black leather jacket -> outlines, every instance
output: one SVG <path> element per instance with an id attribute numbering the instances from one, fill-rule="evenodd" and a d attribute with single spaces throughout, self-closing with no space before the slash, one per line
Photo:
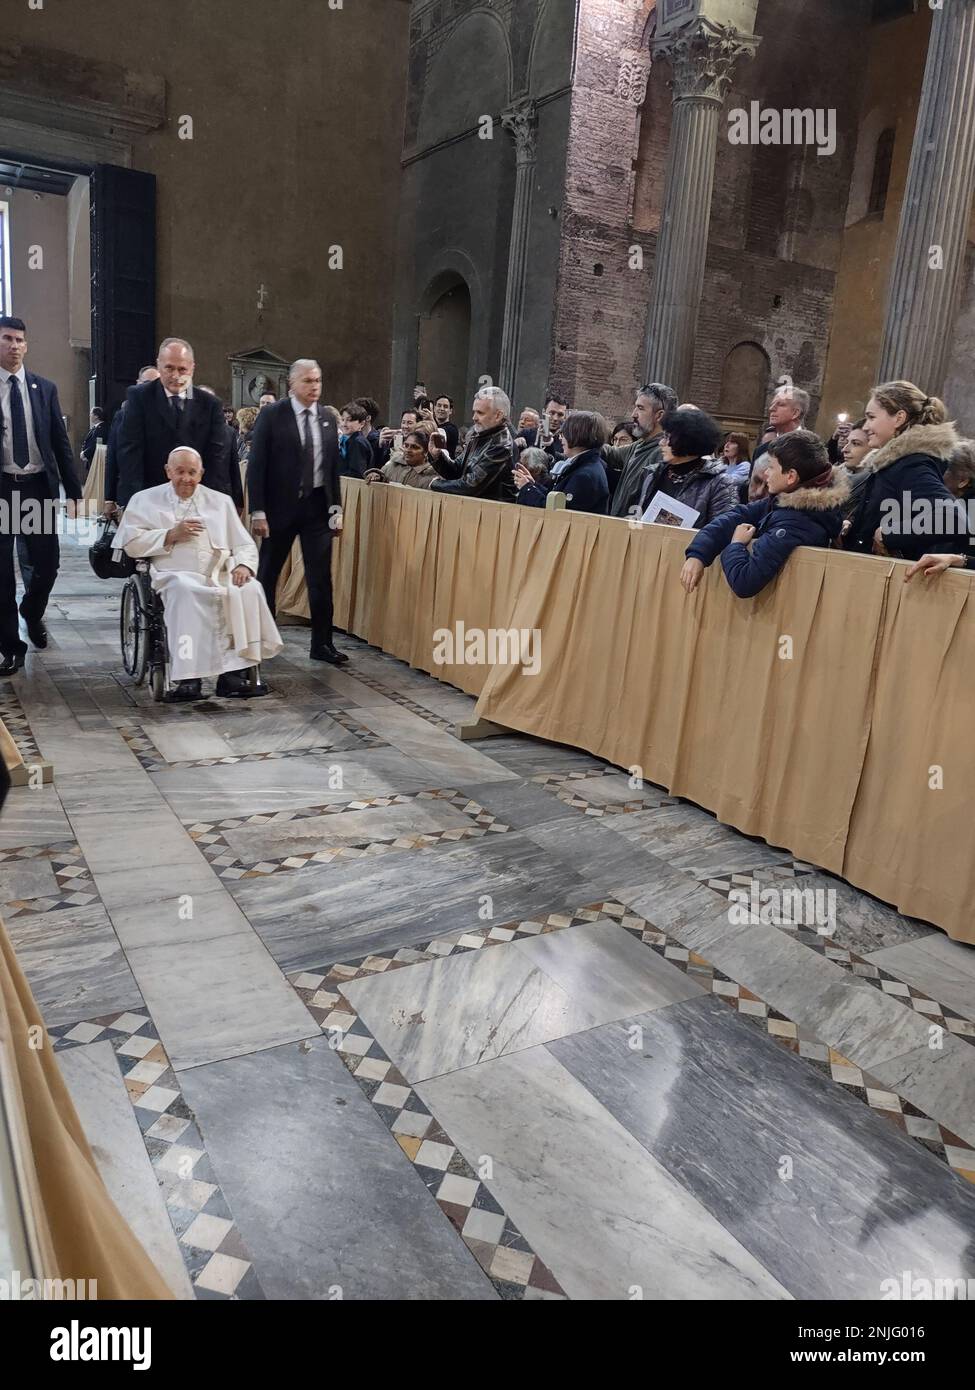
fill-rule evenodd
<path id="1" fill-rule="evenodd" d="M 514 449 L 512 432 L 506 421 L 492 428 L 478 433 L 472 430 L 469 435 L 462 454 L 457 460 L 450 461 L 442 451 L 437 457 L 430 456 L 430 462 L 441 476 L 430 485 L 433 491 L 500 501 L 514 501 L 517 495 L 512 472 Z"/>

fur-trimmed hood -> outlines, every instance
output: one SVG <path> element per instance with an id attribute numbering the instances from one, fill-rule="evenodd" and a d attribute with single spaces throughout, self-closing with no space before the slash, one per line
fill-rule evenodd
<path id="1" fill-rule="evenodd" d="M 874 451 L 870 459 L 871 472 L 877 473 L 902 458 L 912 455 L 924 455 L 940 459 L 948 459 L 959 440 L 953 422 L 927 425 L 915 425 L 892 439 L 885 445 Z"/>
<path id="2" fill-rule="evenodd" d="M 778 494 L 776 500 L 779 508 L 789 508 L 811 512 L 824 511 L 840 507 L 848 500 L 850 493 L 850 485 L 844 469 L 834 466 L 831 484 L 821 488 L 800 487 L 791 492 Z"/>

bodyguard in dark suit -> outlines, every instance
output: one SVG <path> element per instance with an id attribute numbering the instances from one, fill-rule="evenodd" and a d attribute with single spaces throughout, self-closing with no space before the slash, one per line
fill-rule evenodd
<path id="1" fill-rule="evenodd" d="M 194 351 L 184 339 L 168 338 L 161 344 L 157 361 L 159 380 L 129 388 L 119 433 L 117 451 L 119 478 L 115 500 L 123 507 L 136 492 L 166 483 L 165 464 L 172 450 L 181 445 L 192 447 L 203 457 L 205 486 L 232 495 L 227 442 L 227 431 L 220 401 L 214 394 L 193 389 Z"/>
<path id="2" fill-rule="evenodd" d="M 3 502 L 0 536 L 0 676 L 9 676 L 21 668 L 28 648 L 19 635 L 13 555 L 16 531 L 21 530 L 31 572 L 20 608 L 32 644 L 46 648 L 48 639 L 43 617 L 58 571 L 60 556 L 56 522 L 49 504 L 59 498 L 61 483 L 68 499 L 78 501 L 82 494 L 55 384 L 24 369 L 23 362 L 27 349 L 26 326 L 21 319 L 0 316 L 0 492 Z"/>
<path id="3" fill-rule="evenodd" d="M 322 376 L 317 362 L 302 358 L 292 365 L 289 375 L 290 397 L 262 409 L 253 428 L 247 474 L 247 486 L 253 535 L 262 541 L 258 574 L 273 616 L 278 578 L 296 538 L 300 539 L 311 612 L 311 658 L 339 666 L 349 659 L 334 648 L 332 634 L 331 546 L 341 530 L 340 460 L 337 417 L 333 409 L 321 406 Z"/>
<path id="4" fill-rule="evenodd" d="M 126 403 L 123 402 L 113 417 L 109 429 L 106 450 L 104 486 L 104 494 L 107 505 L 106 511 L 111 514 L 115 509 L 119 480 L 118 457 L 118 447 L 120 431 Z M 141 369 L 136 385 L 160 379 L 158 369 L 152 365 Z"/>

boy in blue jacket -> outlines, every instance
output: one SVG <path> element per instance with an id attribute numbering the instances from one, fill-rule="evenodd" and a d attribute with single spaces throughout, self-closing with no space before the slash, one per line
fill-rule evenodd
<path id="1" fill-rule="evenodd" d="M 720 554 L 726 579 L 737 597 L 753 597 L 775 577 L 793 550 L 802 545 L 829 546 L 839 537 L 843 522 L 842 505 L 849 494 L 849 487 L 840 470 L 831 468 L 825 444 L 811 431 L 797 430 L 777 438 L 768 448 L 767 498 L 735 508 L 698 531 L 686 551 L 680 581 L 688 593 L 698 586 L 704 570 Z"/>

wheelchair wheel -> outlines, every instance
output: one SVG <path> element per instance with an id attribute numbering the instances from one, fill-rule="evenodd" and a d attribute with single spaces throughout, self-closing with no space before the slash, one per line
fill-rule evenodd
<path id="1" fill-rule="evenodd" d="M 160 665 L 153 665 L 150 674 L 150 688 L 153 699 L 157 702 L 162 702 L 166 692 L 166 677 L 165 668 Z"/>
<path id="2" fill-rule="evenodd" d="M 123 663 L 126 673 L 132 677 L 136 685 L 142 685 L 146 676 L 149 653 L 149 617 L 144 601 L 142 589 L 138 577 L 134 576 L 127 580 L 123 588 L 120 616 L 120 635 Z"/>

